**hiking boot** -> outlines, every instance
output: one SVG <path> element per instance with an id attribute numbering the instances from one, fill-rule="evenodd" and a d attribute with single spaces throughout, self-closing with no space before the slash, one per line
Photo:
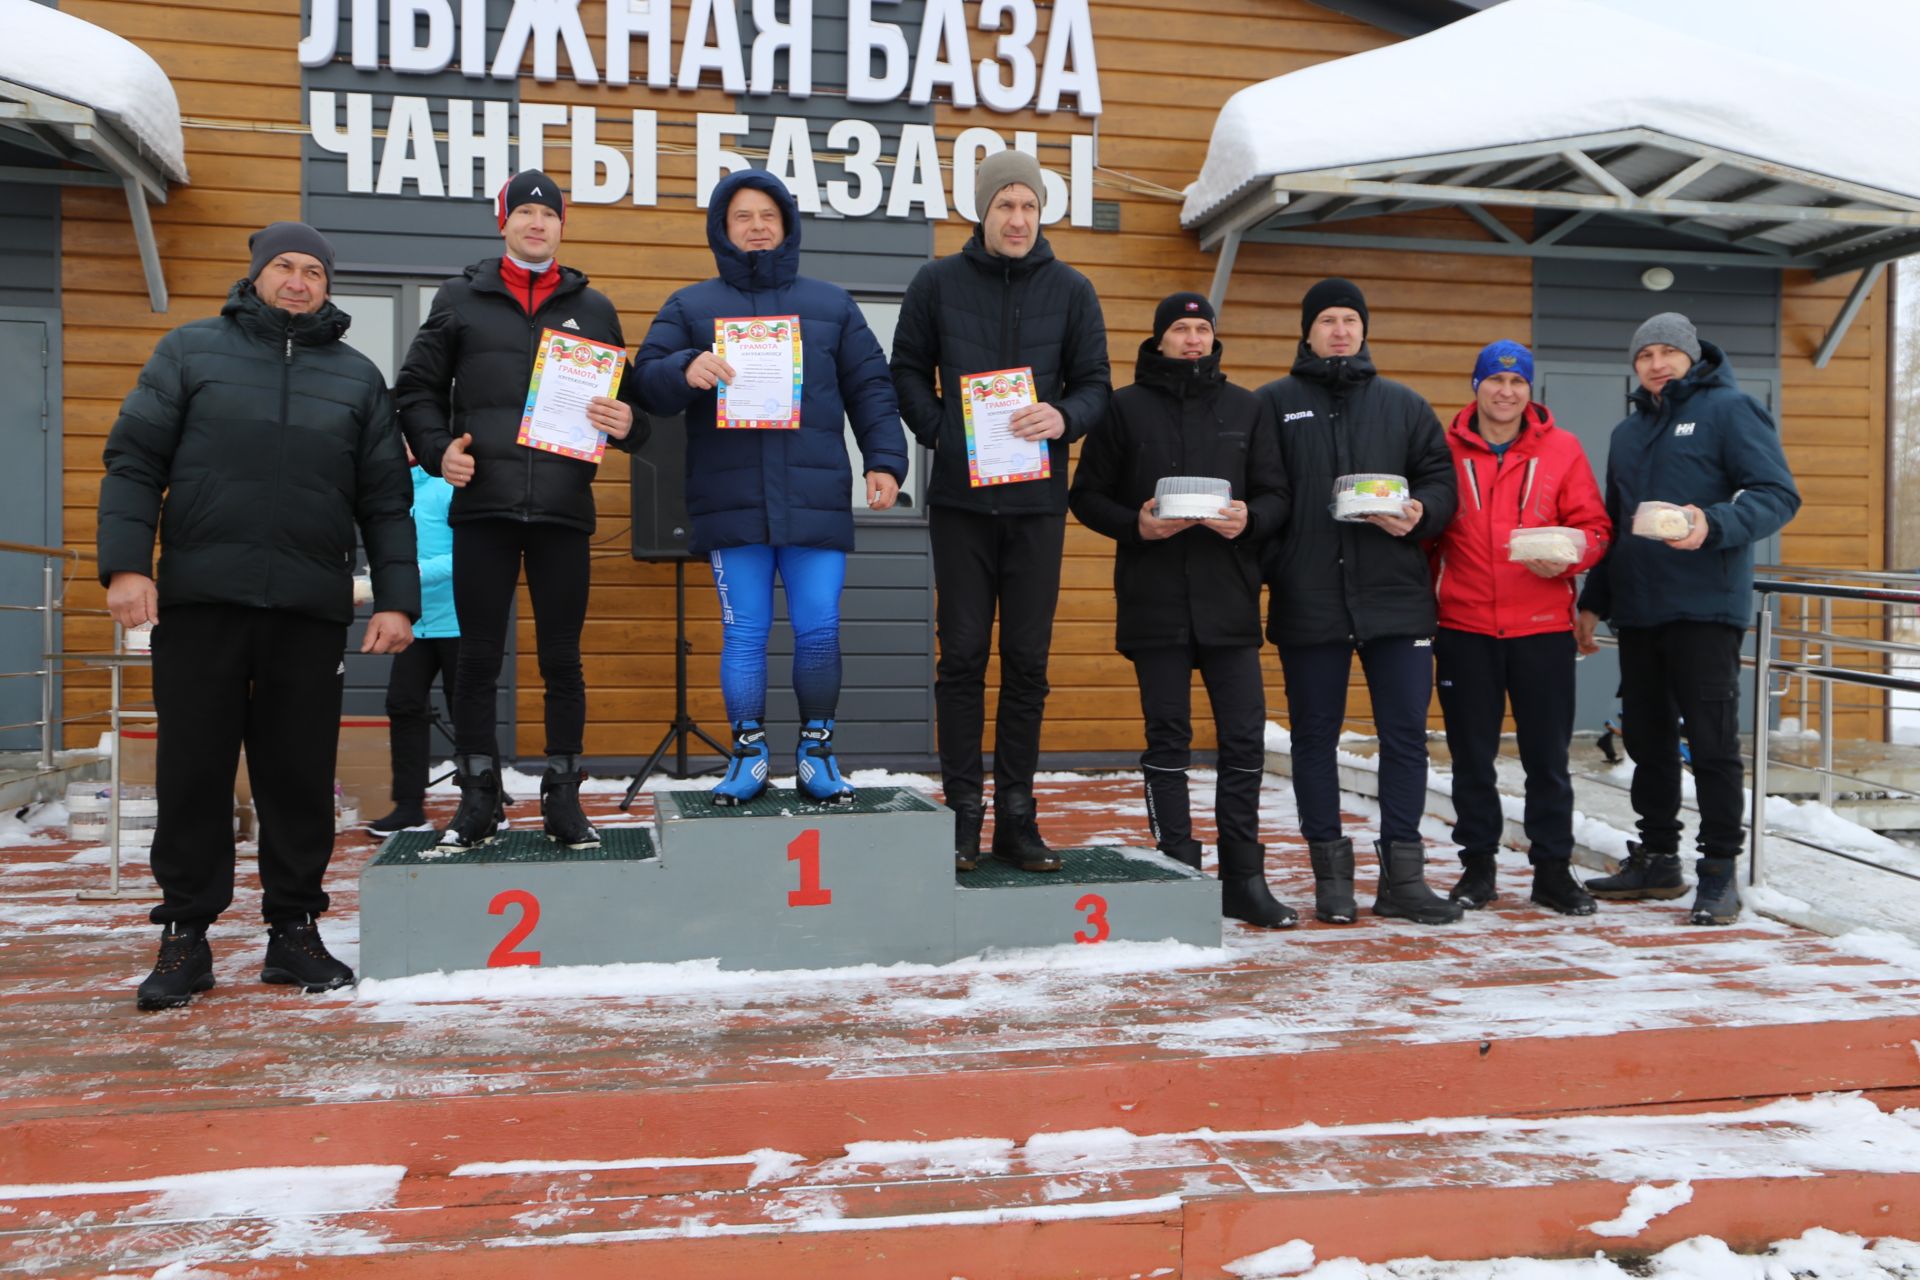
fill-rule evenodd
<path id="1" fill-rule="evenodd" d="M 453 818 L 442 832 L 437 843 L 441 847 L 465 849 L 478 846 L 494 838 L 497 832 L 500 790 L 499 778 L 492 757 L 483 755 L 456 757 L 456 782 L 461 792 L 460 803 Z"/>
<path id="2" fill-rule="evenodd" d="M 417 802 L 396 803 L 392 811 L 382 817 L 367 823 L 365 829 L 371 833 L 383 837 L 406 831 L 431 829 L 421 802 Z"/>
<path id="3" fill-rule="evenodd" d="M 978 801 L 951 801 L 955 821 L 954 850 L 956 871 L 970 871 L 976 868 L 980 855 L 980 837 L 984 819 L 984 805 Z"/>
<path id="4" fill-rule="evenodd" d="M 1496 859 L 1494 854 L 1462 853 L 1464 873 L 1449 893 L 1449 898 L 1469 910 L 1480 910 L 1497 900 L 1496 881 Z"/>
<path id="5" fill-rule="evenodd" d="M 1376 853 L 1381 869 L 1373 910 L 1377 916 L 1404 919 L 1423 924 L 1441 924 L 1457 922 L 1466 910 L 1461 902 L 1439 897 L 1424 880 L 1425 851 L 1423 841 L 1376 841 Z"/>
<path id="6" fill-rule="evenodd" d="M 173 923 L 164 927 L 156 963 L 149 976 L 139 984 L 136 1005 L 144 1012 L 188 1006 L 194 994 L 211 989 L 215 984 L 205 926 Z"/>
<path id="7" fill-rule="evenodd" d="M 796 787 L 806 799 L 814 803 L 834 805 L 851 803 L 855 798 L 855 790 L 842 776 L 834 756 L 832 741 L 834 722 L 830 719 L 808 719 L 801 728 L 796 749 Z"/>
<path id="8" fill-rule="evenodd" d="M 720 783 L 709 793 L 712 804 L 723 807 L 733 807 L 748 803 L 757 798 L 766 787 L 770 769 L 770 758 L 761 721 L 754 719 L 733 724 L 733 750 L 727 769 Z"/>
<path id="9" fill-rule="evenodd" d="M 268 945 L 261 974 L 261 981 L 270 984 L 300 986 L 304 992 L 314 993 L 353 985 L 355 978 L 350 968 L 330 954 L 320 937 L 316 922 L 310 918 L 270 925 Z"/>
<path id="10" fill-rule="evenodd" d="M 1690 914 L 1690 923 L 1700 926 L 1729 925 L 1738 919 L 1742 906 L 1735 876 L 1735 860 L 1729 857 L 1701 857 L 1696 862 L 1698 885 L 1696 899 Z"/>
<path id="11" fill-rule="evenodd" d="M 1055 872 L 1061 869 L 1061 861 L 1058 855 L 1046 845 L 1038 829 L 1033 798 L 1029 789 L 1022 787 L 1010 787 L 995 794 L 995 825 L 991 848 L 992 856 L 1029 872 Z"/>
<path id="12" fill-rule="evenodd" d="M 600 835 L 584 815 L 579 798 L 581 775 L 578 757 L 573 755 L 550 756 L 541 783 L 540 804 L 545 834 L 558 844 L 576 849 L 597 847 L 601 842 Z"/>
<path id="13" fill-rule="evenodd" d="M 1596 905 L 1593 898 L 1571 874 L 1568 859 L 1549 859 L 1535 864 L 1530 900 L 1559 914 L 1570 916 L 1590 916 L 1596 913 Z"/>
<path id="14" fill-rule="evenodd" d="M 1353 886 L 1355 870 L 1354 853 L 1351 840 L 1343 838 L 1332 842 L 1309 842 L 1310 859 L 1315 878 L 1315 916 L 1322 922 L 1336 924 L 1353 924 L 1358 916 Z"/>
<path id="15" fill-rule="evenodd" d="M 1586 881 L 1585 888 L 1593 897 L 1612 900 L 1669 899 L 1684 896 L 1686 888 L 1681 872 L 1679 856 L 1674 852 L 1649 852 L 1636 842 L 1628 841 L 1628 857 L 1613 875 Z"/>
<path id="16" fill-rule="evenodd" d="M 1298 922 L 1298 913 L 1274 898 L 1265 878 L 1265 850 L 1263 844 L 1223 841 L 1219 845 L 1219 876 L 1222 888 L 1222 915 L 1260 927 L 1275 929 L 1293 928 Z"/>

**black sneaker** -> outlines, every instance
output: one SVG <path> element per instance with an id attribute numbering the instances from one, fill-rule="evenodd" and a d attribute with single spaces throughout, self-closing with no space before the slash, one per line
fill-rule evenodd
<path id="1" fill-rule="evenodd" d="M 955 819 L 955 833 L 954 842 L 956 871 L 971 871 L 976 869 L 980 856 L 980 839 L 984 818 L 984 807 L 979 801 L 969 802 L 955 802 L 951 804 Z"/>
<path id="2" fill-rule="evenodd" d="M 205 926 L 176 924 L 165 926 L 155 967 L 138 988 L 137 1005 L 143 1012 L 188 1006 L 194 994 L 211 989 L 215 984 Z"/>
<path id="3" fill-rule="evenodd" d="M 579 798 L 581 775 L 577 756 L 548 756 L 548 765 L 541 784 L 540 804 L 545 835 L 558 844 L 577 849 L 595 847 L 601 843 L 600 835 L 585 816 Z"/>
<path id="4" fill-rule="evenodd" d="M 422 803 L 397 803 L 390 813 L 366 824 L 365 829 L 376 835 L 389 836 L 404 831 L 431 829 L 421 804 Z"/>
<path id="5" fill-rule="evenodd" d="M 437 845 L 446 848 L 472 848 L 493 839 L 499 828 L 501 790 L 498 773 L 491 757 L 475 755 L 456 758 L 456 779 L 461 791 L 460 803 L 453 818 L 441 833 Z"/>
<path id="6" fill-rule="evenodd" d="M 1568 860 L 1555 859 L 1535 865 L 1532 888 L 1530 895 L 1531 901 L 1562 915 L 1575 916 L 1590 916 L 1596 913 L 1596 902 L 1571 874 Z"/>
<path id="7" fill-rule="evenodd" d="M 329 952 L 321 939 L 316 923 L 309 918 L 272 925 L 260 981 L 270 984 L 299 986 L 308 993 L 319 992 L 353 985 L 355 979 L 352 970 Z"/>
<path id="8" fill-rule="evenodd" d="M 1469 910 L 1481 910 L 1497 900 L 1496 881 L 1496 857 L 1491 854 L 1462 854 L 1464 873 L 1449 893 L 1449 898 Z"/>

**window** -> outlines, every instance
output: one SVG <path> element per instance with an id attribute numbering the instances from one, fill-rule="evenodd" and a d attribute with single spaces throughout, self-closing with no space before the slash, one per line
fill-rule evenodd
<path id="1" fill-rule="evenodd" d="M 845 427 L 847 453 L 853 465 L 852 508 L 857 516 L 872 519 L 924 518 L 924 478 L 926 467 L 925 450 L 906 432 L 908 473 L 901 487 L 902 501 L 888 512 L 871 512 L 866 505 L 865 479 L 858 444 L 849 422 Z M 901 307 L 898 297 L 883 299 L 865 298 L 857 301 L 883 352 L 890 352 Z"/>
<path id="2" fill-rule="evenodd" d="M 382 282 L 337 280 L 330 296 L 335 305 L 350 315 L 352 322 L 343 340 L 373 361 L 391 387 L 407 349 L 437 294 L 438 283 Z"/>

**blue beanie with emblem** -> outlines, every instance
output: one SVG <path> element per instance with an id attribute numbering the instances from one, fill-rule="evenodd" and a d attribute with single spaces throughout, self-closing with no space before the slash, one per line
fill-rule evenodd
<path id="1" fill-rule="evenodd" d="M 1534 380 L 1534 360 L 1529 348 L 1510 340 L 1499 340 L 1488 345 L 1479 353 L 1472 375 L 1472 387 L 1476 392 L 1483 379 L 1498 373 L 1512 373 L 1518 375 L 1531 385 Z"/>

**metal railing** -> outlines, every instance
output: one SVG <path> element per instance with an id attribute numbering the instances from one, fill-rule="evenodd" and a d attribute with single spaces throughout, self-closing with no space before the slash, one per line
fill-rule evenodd
<path id="1" fill-rule="evenodd" d="M 0 553 L 35 557 L 42 560 L 41 598 L 38 604 L 0 603 L 0 612 L 40 614 L 38 665 L 18 671 L 0 671 L 0 679 L 41 679 L 40 714 L 37 720 L 0 724 L 0 733 L 31 728 L 39 731 L 38 767 L 43 771 L 51 771 L 55 765 L 56 737 L 66 722 L 56 714 L 55 678 L 60 674 L 56 664 L 57 619 L 68 611 L 64 603 L 65 590 L 82 559 L 91 558 L 76 550 L 0 540 Z M 64 560 L 66 567 L 64 578 L 57 570 Z"/>
<path id="2" fill-rule="evenodd" d="M 1870 666 L 1842 665 L 1849 650 L 1884 668 L 1898 655 L 1912 655 L 1920 668 L 1920 644 L 1890 637 L 1888 624 L 1899 618 L 1920 615 L 1920 574 L 1763 566 L 1753 586 L 1760 600 L 1756 611 L 1753 671 L 1754 746 L 1752 753 L 1749 883 L 1759 885 L 1764 875 L 1766 841 L 1772 834 L 1765 818 L 1773 756 L 1769 727 L 1773 703 L 1787 707 L 1798 683 L 1798 724 L 1804 728 L 1818 709 L 1818 764 L 1798 762 L 1789 767 L 1816 775 L 1820 803 L 1831 808 L 1843 782 L 1867 792 L 1920 797 L 1920 791 L 1888 778 L 1868 778 L 1835 769 L 1834 745 L 1838 737 L 1835 686 L 1853 687 L 1888 695 L 1884 711 L 1889 740 L 1894 737 L 1892 694 L 1920 695 L 1920 681 Z M 1791 840 L 1829 855 L 1919 882 L 1920 874 L 1792 832 Z M 1867 606 L 1867 616 L 1852 619 L 1866 631 L 1881 630 L 1880 635 L 1837 632 L 1834 607 L 1848 604 Z M 1797 600 L 1798 625 L 1789 629 L 1776 624 L 1776 606 L 1783 608 Z M 1776 645 L 1798 645 L 1798 659 L 1775 654 Z M 1779 689 L 1774 688 L 1776 676 L 1784 678 Z"/>

